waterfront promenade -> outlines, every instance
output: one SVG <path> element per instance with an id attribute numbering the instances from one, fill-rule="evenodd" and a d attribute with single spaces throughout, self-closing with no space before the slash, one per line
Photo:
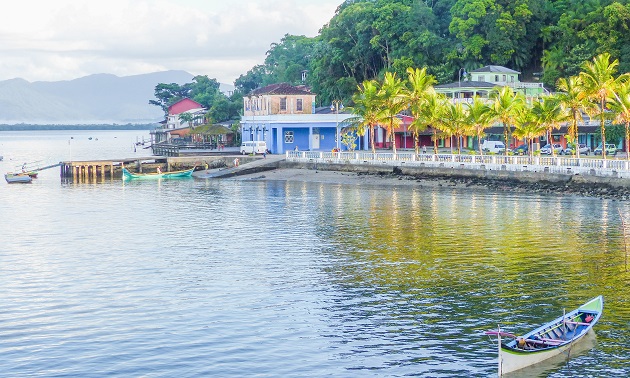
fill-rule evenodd
<path id="1" fill-rule="evenodd" d="M 417 155 L 413 152 L 379 152 L 375 154 L 363 151 L 347 152 L 334 152 L 288 151 L 286 155 L 286 161 L 293 162 L 319 164 L 324 163 L 363 166 L 372 166 L 406 168 L 429 168 L 443 170 L 477 171 L 479 175 L 485 176 L 501 172 L 524 173 L 519 177 L 525 177 L 533 173 L 591 177 L 596 177 L 608 182 L 612 179 L 625 179 L 612 181 L 620 183 L 630 182 L 630 161 L 626 160 L 612 159 L 582 158 L 558 156 L 554 157 L 542 157 L 491 155 L 424 154 Z"/>

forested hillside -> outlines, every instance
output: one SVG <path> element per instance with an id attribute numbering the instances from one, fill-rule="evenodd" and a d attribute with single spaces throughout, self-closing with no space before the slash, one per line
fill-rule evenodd
<path id="1" fill-rule="evenodd" d="M 394 72 L 404 78 L 407 67 L 427 67 L 427 73 L 434 76 L 439 84 L 456 81 L 462 68 L 468 71 L 487 65 L 500 65 L 520 71 L 523 81 L 542 80 L 548 88 L 554 89 L 558 78 L 577 75 L 583 63 L 604 52 L 619 60 L 619 73 L 630 72 L 630 0 L 347 0 L 339 6 L 335 15 L 314 38 L 286 34 L 279 42 L 271 44 L 263 64 L 255 66 L 235 81 L 235 92 L 229 97 L 219 93 L 214 86 L 209 86 L 207 76 L 184 86 L 161 85 L 156 88 L 156 104 L 163 108 L 184 96 L 193 97 L 210 109 L 213 122 L 237 118 L 242 104 L 242 98 L 255 89 L 270 84 L 282 82 L 301 84 L 303 72 L 307 74 L 306 82 L 318 96 L 319 105 L 328 105 L 334 98 L 349 103 L 359 84 L 375 78 L 381 79 L 385 72 Z"/>
<path id="2" fill-rule="evenodd" d="M 264 64 L 256 66 L 236 80 L 235 84 L 240 93 L 246 94 L 251 90 L 270 83 L 281 82 L 301 83 L 302 71 L 308 71 L 307 82 L 317 94 L 321 104 L 327 104 L 333 99 L 349 100 L 360 82 L 382 76 L 387 70 L 403 75 L 407 67 L 424 67 L 442 83 L 456 81 L 461 67 L 470 70 L 489 64 L 502 65 L 522 72 L 522 80 L 540 79 L 549 87 L 554 87 L 558 78 L 577 74 L 582 63 L 603 52 L 607 52 L 620 61 L 620 72 L 630 72 L 630 3 L 625 0 L 356 0 L 347 0 L 338 9 L 335 16 L 320 30 L 320 34 L 313 38 L 289 35 L 269 48 Z"/>

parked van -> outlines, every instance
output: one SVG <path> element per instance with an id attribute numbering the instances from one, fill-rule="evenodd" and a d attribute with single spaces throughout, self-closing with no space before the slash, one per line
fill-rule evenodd
<path id="1" fill-rule="evenodd" d="M 484 152 L 495 153 L 504 153 L 505 151 L 505 145 L 503 142 L 499 141 L 484 141 L 482 144 L 482 149 Z"/>
<path id="2" fill-rule="evenodd" d="M 261 154 L 267 151 L 267 146 L 265 141 L 246 141 L 248 142 L 243 142 L 240 148 L 240 153 L 244 155 L 245 154 Z"/>

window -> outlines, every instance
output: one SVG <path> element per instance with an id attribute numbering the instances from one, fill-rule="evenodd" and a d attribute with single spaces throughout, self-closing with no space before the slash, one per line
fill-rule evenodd
<path id="1" fill-rule="evenodd" d="M 495 82 L 499 82 L 499 75 L 495 75 Z"/>
<path id="2" fill-rule="evenodd" d="M 301 99 L 297 99 L 296 102 L 296 110 L 299 112 L 303 111 L 303 100 Z"/>
<path id="3" fill-rule="evenodd" d="M 484 82 L 485 80 L 485 75 L 479 75 L 478 79 L 479 81 Z"/>
<path id="4" fill-rule="evenodd" d="M 507 80 L 506 75 L 502 75 L 503 82 L 507 82 Z"/>
<path id="5" fill-rule="evenodd" d="M 280 99 L 280 111 L 286 111 L 287 109 L 287 98 L 285 97 L 281 98 Z"/>
<path id="6" fill-rule="evenodd" d="M 511 76 L 511 82 L 514 83 L 515 81 L 515 77 L 513 76 Z"/>
<path id="7" fill-rule="evenodd" d="M 292 131 L 285 131 L 284 136 L 284 142 L 287 143 L 294 143 L 294 132 Z"/>

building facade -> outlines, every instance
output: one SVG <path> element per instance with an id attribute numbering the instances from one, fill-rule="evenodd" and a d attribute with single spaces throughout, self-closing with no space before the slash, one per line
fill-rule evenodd
<path id="1" fill-rule="evenodd" d="M 341 141 L 342 129 L 345 121 L 354 116 L 343 112 L 343 107 L 339 105 L 331 107 L 316 107 L 316 95 L 304 86 L 295 86 L 285 83 L 271 85 L 255 90 L 243 99 L 243 115 L 241 119 L 242 141 L 265 141 L 272 153 L 283 153 L 289 150 L 330 151 L 335 148 L 342 150 L 348 149 Z M 357 138 L 357 150 L 364 147 L 365 138 Z"/>

